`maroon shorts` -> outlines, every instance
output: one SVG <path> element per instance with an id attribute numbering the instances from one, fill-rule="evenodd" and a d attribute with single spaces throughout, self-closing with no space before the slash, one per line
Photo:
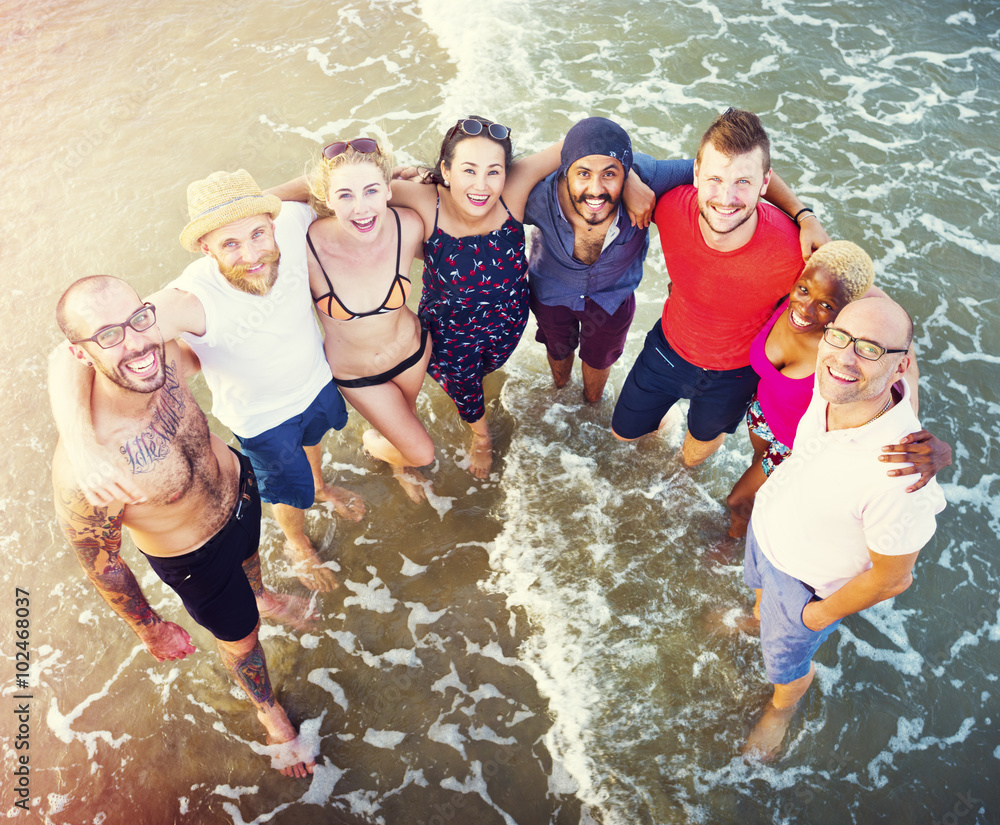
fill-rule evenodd
<path id="1" fill-rule="evenodd" d="M 585 299 L 585 306 L 581 312 L 559 305 L 546 305 L 539 302 L 532 293 L 530 307 L 537 321 L 536 341 L 545 345 L 549 355 L 553 360 L 560 361 L 570 357 L 579 345 L 580 359 L 593 369 L 602 370 L 611 367 L 623 353 L 628 332 L 635 313 L 636 304 L 634 294 L 630 294 L 614 314 L 610 314 L 589 298 Z"/>

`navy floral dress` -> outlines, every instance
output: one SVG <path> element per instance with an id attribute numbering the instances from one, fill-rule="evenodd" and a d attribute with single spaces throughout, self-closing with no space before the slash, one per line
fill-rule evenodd
<path id="1" fill-rule="evenodd" d="M 463 420 L 473 423 L 485 415 L 483 377 L 506 363 L 518 344 L 527 323 L 529 297 L 524 227 L 508 212 L 508 218 L 502 227 L 488 234 L 455 238 L 443 232 L 437 225 L 437 211 L 433 234 L 424 244 L 424 266 L 421 298 L 418 313 L 421 321 L 431 334 L 433 350 L 427 370 L 455 403 Z"/>

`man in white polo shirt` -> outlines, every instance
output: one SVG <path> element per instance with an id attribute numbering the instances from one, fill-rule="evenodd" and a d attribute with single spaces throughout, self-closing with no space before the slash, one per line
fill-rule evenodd
<path id="1" fill-rule="evenodd" d="M 757 595 L 753 613 L 760 619 L 762 651 L 769 680 L 775 685 L 772 699 L 747 741 L 746 753 L 765 759 L 776 757 L 796 705 L 814 679 L 812 656 L 843 619 L 908 589 L 917 555 L 936 530 L 935 516 L 945 505 L 942 491 L 934 479 L 919 491 L 907 494 L 905 477 L 888 477 L 878 459 L 882 446 L 921 428 L 909 402 L 910 391 L 904 379 L 913 324 L 904 309 L 887 298 L 865 298 L 847 305 L 826 332 L 819 348 L 813 401 L 798 426 L 793 454 L 779 466 L 758 493 L 747 539 L 744 578 Z"/>

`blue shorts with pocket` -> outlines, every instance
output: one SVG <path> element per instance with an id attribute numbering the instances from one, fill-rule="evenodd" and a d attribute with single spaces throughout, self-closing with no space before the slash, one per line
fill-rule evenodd
<path id="1" fill-rule="evenodd" d="M 260 618 L 255 597 L 242 565 L 257 553 L 260 538 L 261 504 L 253 470 L 248 459 L 234 450 L 240 461 L 239 492 L 229 519 L 217 533 L 198 549 L 180 556 L 166 557 L 144 555 L 160 579 L 178 594 L 191 617 L 221 641 L 239 641 L 253 633 Z"/>
<path id="2" fill-rule="evenodd" d="M 246 438 L 236 435 L 244 454 L 250 459 L 257 477 L 261 498 L 266 502 L 283 504 L 305 510 L 314 503 L 315 489 L 311 468 L 302 447 L 318 445 L 329 429 L 341 429 L 347 424 L 348 416 L 344 400 L 332 379 L 304 412 L 254 437 Z"/>
<path id="3" fill-rule="evenodd" d="M 762 590 L 761 612 L 761 645 L 767 676 L 772 684 L 787 684 L 808 674 L 812 658 L 821 645 L 840 624 L 840 619 L 821 631 L 812 631 L 802 623 L 802 611 L 809 602 L 817 598 L 813 590 L 799 580 L 779 570 L 765 557 L 753 535 L 752 520 L 747 532 L 744 566 L 744 579 L 749 588 Z"/>
<path id="4" fill-rule="evenodd" d="M 759 378 L 750 366 L 727 370 L 709 370 L 698 367 L 685 360 L 671 348 L 662 332 L 661 321 L 657 321 L 646 337 L 644 346 L 632 368 L 619 395 L 612 418 L 612 428 L 620 437 L 634 439 L 656 430 L 667 411 L 681 398 L 690 399 L 687 425 L 691 436 L 700 441 L 711 441 L 723 433 L 733 433 L 743 420 L 750 402 L 756 390 Z"/>

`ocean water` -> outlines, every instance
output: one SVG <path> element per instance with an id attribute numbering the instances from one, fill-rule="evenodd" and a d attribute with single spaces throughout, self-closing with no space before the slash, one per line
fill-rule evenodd
<path id="1" fill-rule="evenodd" d="M 75 825 L 410 823 L 478 825 L 740 823 L 1000 822 L 1000 556 L 1000 398 L 1000 271 L 998 109 L 1000 102 L 1000 10 L 994 2 L 667 2 L 314 2 L 6 0 L 0 16 L 0 172 L 7 207 L 0 252 L 7 283 L 4 291 L 2 541 L 2 813 L 14 821 Z M 178 245 L 187 183 L 218 169 L 248 168 L 265 187 L 298 174 L 322 143 L 379 128 L 390 137 L 400 162 L 433 162 L 443 131 L 462 115 L 484 114 L 511 126 L 519 152 L 536 151 L 586 114 L 613 117 L 629 130 L 636 148 L 658 157 L 690 157 L 711 117 L 731 104 L 757 111 L 771 133 L 774 166 L 837 236 L 860 242 L 876 261 L 877 281 L 916 318 L 923 423 L 953 444 L 955 463 L 942 477 L 949 504 L 905 594 L 847 621 L 817 657 L 817 679 L 791 729 L 783 758 L 768 766 L 744 763 L 737 751 L 769 693 L 755 639 L 710 630 L 707 615 L 748 606 L 740 567 L 712 560 L 727 544 L 724 497 L 750 457 L 743 432 L 700 469 L 683 470 L 674 455 L 684 430 L 681 412 L 651 445 L 622 445 L 609 436 L 614 397 L 661 307 L 668 283 L 654 236 L 629 343 L 600 406 L 582 405 L 579 380 L 556 392 L 531 327 L 507 367 L 487 380 L 490 419 L 500 453 L 490 480 L 479 483 L 465 472 L 465 435 L 446 396 L 428 378 L 419 408 L 437 445 L 433 502 L 415 506 L 361 448 L 361 419 L 324 441 L 327 477 L 364 494 L 370 513 L 357 525 L 313 507 L 307 529 L 343 579 L 339 591 L 316 598 L 323 620 L 308 634 L 267 625 L 261 635 L 278 696 L 320 754 L 312 779 L 290 780 L 271 771 L 249 703 L 233 686 L 205 634 L 135 555 L 133 566 L 154 608 L 191 631 L 199 653 L 181 662 L 156 663 L 91 589 L 54 524 L 47 465 L 56 440 L 45 389 L 47 354 L 59 340 L 53 306 L 64 287 L 85 273 L 116 273 L 147 294 L 173 278 L 192 258 Z M 267 581 L 288 592 L 304 592 L 280 555 L 277 524 L 266 518 L 262 554 Z M 16 587 L 31 594 L 28 688 L 16 683 Z M 18 756 L 30 755 L 30 813 L 15 808 Z M 25 703 L 30 749 L 19 749 L 17 707 Z M 208 392 L 198 378 L 194 392 L 207 409 Z"/>

